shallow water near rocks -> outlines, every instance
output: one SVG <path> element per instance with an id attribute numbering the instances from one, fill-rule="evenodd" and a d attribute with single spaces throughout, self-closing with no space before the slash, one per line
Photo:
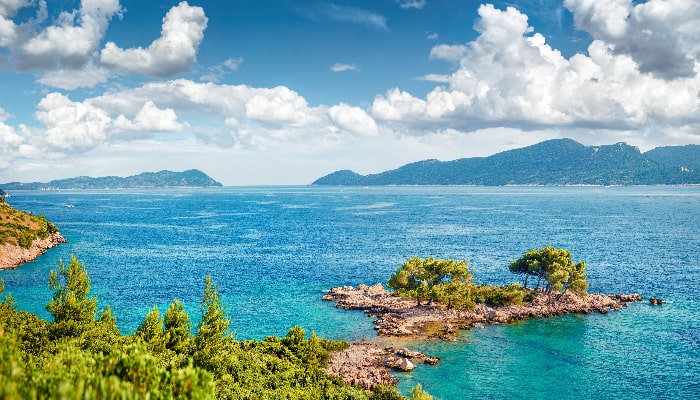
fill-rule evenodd
<path id="1" fill-rule="evenodd" d="M 44 214 L 59 227 L 70 242 L 50 251 L 36 261 L 11 271 L 0 271 L 6 287 L 23 309 L 50 318 L 43 306 L 49 301 L 48 272 L 74 253 L 87 266 L 100 307 L 111 305 L 122 333 L 132 333 L 152 305 L 164 310 L 175 297 L 184 301 L 192 320 L 197 323 L 205 275 L 211 274 L 225 302 L 237 339 L 282 335 L 295 323 L 326 338 L 349 340 L 375 337 L 371 319 L 360 312 L 340 310 L 320 300 L 323 291 L 333 286 L 383 282 L 410 256 L 469 259 L 479 281 L 496 285 L 517 280 L 508 271 L 508 263 L 530 249 L 551 245 L 571 250 L 575 261 L 586 260 L 591 292 L 633 293 L 664 298 L 662 307 L 641 303 L 604 315 L 569 316 L 485 327 L 463 332 L 456 342 L 412 342 L 409 347 L 443 358 L 438 367 L 420 366 L 412 373 L 398 374 L 402 392 L 419 383 L 434 396 L 444 399 L 485 398 L 694 398 L 700 389 L 700 187 L 387 187 L 373 188 L 251 187 L 245 188 L 105 191 L 15 192 L 9 200 L 18 209 Z"/>

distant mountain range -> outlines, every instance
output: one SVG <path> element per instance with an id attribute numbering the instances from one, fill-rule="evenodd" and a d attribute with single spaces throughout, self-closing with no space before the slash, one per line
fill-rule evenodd
<path id="1" fill-rule="evenodd" d="M 193 169 L 181 172 L 176 172 L 165 170 L 158 172 L 147 172 L 132 176 L 126 177 L 109 176 L 96 178 L 84 176 L 74 178 L 55 180 L 43 183 L 39 182 L 27 183 L 13 182 L 0 185 L 5 191 L 12 190 L 37 190 L 80 189 L 120 189 L 143 188 L 164 188 L 187 187 L 219 187 L 223 185 L 199 170 Z"/>
<path id="2" fill-rule="evenodd" d="M 642 153 L 636 147 L 621 143 L 598 146 L 586 146 L 570 139 L 556 139 L 542 142 L 528 147 L 506 151 L 487 157 L 464 158 L 452 161 L 426 160 L 405 165 L 397 169 L 369 175 L 361 175 L 349 170 L 337 171 L 316 180 L 313 185 L 371 186 L 376 185 L 478 185 L 491 186 L 514 185 L 641 185 L 700 184 L 700 145 L 661 147 Z"/>

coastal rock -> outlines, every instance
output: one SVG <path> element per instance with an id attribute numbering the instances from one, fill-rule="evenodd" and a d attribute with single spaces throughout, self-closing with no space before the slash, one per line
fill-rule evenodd
<path id="1" fill-rule="evenodd" d="M 382 346 L 378 343 L 366 341 L 361 341 L 352 344 L 346 349 L 331 353 L 328 365 L 324 370 L 327 374 L 338 376 L 349 384 L 356 384 L 368 391 L 376 385 L 395 385 L 399 381 L 391 375 L 391 370 L 406 372 L 411 371 L 416 368 L 414 361 L 424 360 L 425 364 L 434 365 L 438 364 L 439 358 L 426 356 L 425 354 L 404 348 L 399 349 Z"/>
<path id="2" fill-rule="evenodd" d="M 659 298 L 653 297 L 650 298 L 650 303 L 653 305 L 661 305 L 663 304 L 663 300 Z"/>
<path id="3" fill-rule="evenodd" d="M 16 268 L 22 264 L 33 261 L 49 249 L 57 246 L 62 243 L 66 243 L 68 241 L 59 233 L 54 233 L 43 239 L 35 239 L 29 248 L 25 249 L 21 247 L 7 243 L 0 245 L 0 269 L 12 269 Z"/>
<path id="4" fill-rule="evenodd" d="M 392 365 L 392 368 L 398 371 L 405 372 L 409 372 L 414 370 L 415 369 L 415 365 L 409 360 L 407 358 L 399 357 L 396 362 Z"/>

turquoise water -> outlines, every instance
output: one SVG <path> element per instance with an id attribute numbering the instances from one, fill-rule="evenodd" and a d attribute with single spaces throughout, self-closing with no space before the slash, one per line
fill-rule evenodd
<path id="1" fill-rule="evenodd" d="M 319 299 L 324 291 L 332 286 L 382 282 L 410 256 L 469 259 L 480 281 L 496 284 L 515 282 L 506 265 L 529 249 L 550 245 L 571 249 L 575 261 L 586 260 L 592 292 L 635 292 L 667 300 L 661 308 L 642 303 L 605 315 L 572 316 L 485 327 L 464 332 L 457 342 L 417 342 L 409 345 L 442 358 L 438 367 L 421 366 L 411 374 L 398 374 L 402 391 L 418 383 L 440 399 L 489 398 L 604 398 L 619 399 L 700 398 L 700 187 L 509 187 L 501 188 L 455 187 L 320 188 L 314 187 L 254 187 L 245 188 L 120 191 L 15 192 L 9 200 L 17 208 L 44 214 L 59 226 L 70 242 L 52 250 L 33 263 L 0 274 L 21 308 L 49 318 L 43 306 L 49 301 L 48 271 L 74 253 L 87 266 L 100 306 L 111 305 L 123 333 L 132 332 L 154 304 L 164 310 L 175 297 L 182 300 L 196 322 L 206 274 L 210 274 L 219 287 L 238 339 L 283 335 L 295 323 L 328 338 L 350 340 L 375 337 L 371 319 L 361 313 L 338 310 Z"/>

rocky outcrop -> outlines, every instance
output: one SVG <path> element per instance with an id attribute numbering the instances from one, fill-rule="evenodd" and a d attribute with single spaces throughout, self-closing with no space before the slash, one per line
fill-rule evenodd
<path id="1" fill-rule="evenodd" d="M 650 300 L 650 304 L 655 305 L 661 305 L 663 304 L 663 300 L 659 298 L 653 297 L 651 297 Z"/>
<path id="2" fill-rule="evenodd" d="M 20 265 L 34 260 L 39 256 L 46 252 L 47 250 L 67 241 L 59 232 L 51 234 L 45 239 L 35 239 L 27 250 L 19 246 L 7 243 L 0 245 L 0 269 L 12 269 L 16 268 Z"/>
<path id="3" fill-rule="evenodd" d="M 642 301 L 642 297 L 636 294 L 615 295 L 593 294 L 580 295 L 568 292 L 554 300 L 552 296 L 540 293 L 529 304 L 494 307 L 479 303 L 472 311 L 449 309 L 444 305 L 435 303 L 417 306 L 415 301 L 399 297 L 387 290 L 380 284 L 369 286 L 363 284 L 355 288 L 348 286 L 332 288 L 323 296 L 324 300 L 337 302 L 336 306 L 345 309 L 364 310 L 368 315 L 376 317 L 375 328 L 380 336 L 393 336 L 426 339 L 454 339 L 458 329 L 468 329 L 477 324 L 490 323 L 506 323 L 531 318 L 548 317 L 576 313 L 606 313 L 613 310 L 618 310 L 631 302 Z"/>
<path id="4" fill-rule="evenodd" d="M 376 385 L 394 385 L 399 381 L 391 375 L 391 370 L 406 372 L 411 371 L 415 368 L 415 363 L 420 362 L 431 365 L 437 364 L 438 359 L 434 357 L 429 357 L 422 353 L 409 350 L 404 348 L 400 349 L 382 346 L 380 344 L 366 341 L 362 341 L 352 344 L 345 350 L 332 353 L 327 366 L 324 370 L 329 374 L 341 377 L 347 383 L 352 385 L 356 384 L 366 390 L 370 390 Z"/>

